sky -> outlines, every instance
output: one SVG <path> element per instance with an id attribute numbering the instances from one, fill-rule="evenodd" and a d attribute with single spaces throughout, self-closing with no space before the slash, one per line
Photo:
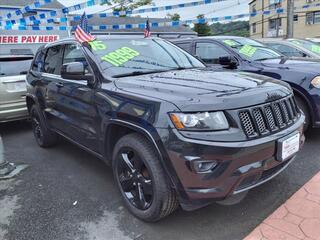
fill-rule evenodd
<path id="1" fill-rule="evenodd" d="M 228 0 L 220 2 L 199 6 L 179 9 L 175 9 L 171 11 L 165 11 L 152 13 L 140 14 L 140 16 L 145 17 L 158 17 L 162 18 L 169 14 L 177 13 L 181 15 L 181 20 L 190 20 L 195 19 L 197 15 L 201 14 L 205 14 L 205 17 L 211 18 L 212 17 L 219 17 L 229 15 L 236 15 L 240 14 L 249 13 L 249 4 L 250 0 Z M 153 6 L 159 6 L 172 5 L 182 3 L 193 2 L 196 0 L 153 0 Z M 85 9 L 86 13 L 89 14 L 104 11 L 109 6 L 96 6 Z M 59 0 L 63 5 L 67 6 L 71 6 L 80 3 L 85 2 L 85 0 Z M 83 10 L 75 12 L 81 14 Z M 149 6 L 145 6 L 141 8 L 151 7 Z"/>

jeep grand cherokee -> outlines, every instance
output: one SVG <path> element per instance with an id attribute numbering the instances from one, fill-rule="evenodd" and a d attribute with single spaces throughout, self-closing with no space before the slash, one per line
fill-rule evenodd
<path id="1" fill-rule="evenodd" d="M 249 190 L 271 179 L 287 167 L 292 161 L 304 142 L 303 128 L 304 116 L 298 109 L 289 85 L 264 76 L 241 72 L 209 70 L 199 61 L 186 52 L 166 41 L 156 38 L 131 38 L 121 37 L 102 37 L 88 43 L 81 44 L 72 39 L 68 39 L 49 44 L 39 49 L 27 77 L 28 86 L 27 105 L 31 116 L 34 135 L 37 142 L 41 147 L 48 147 L 57 143 L 57 136 L 61 135 L 77 145 L 109 163 L 112 167 L 116 183 L 126 206 L 136 217 L 146 221 L 156 221 L 170 214 L 180 205 L 184 210 L 193 210 L 215 201 L 220 201 Z"/>

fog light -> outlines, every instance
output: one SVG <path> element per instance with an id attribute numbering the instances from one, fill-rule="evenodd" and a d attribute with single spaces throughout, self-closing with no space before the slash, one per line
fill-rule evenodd
<path id="1" fill-rule="evenodd" d="M 201 160 L 199 161 L 194 161 L 192 165 L 193 166 L 193 170 L 198 173 L 208 173 L 212 171 L 217 165 L 218 164 L 217 161 L 212 160 L 212 161 Z"/>

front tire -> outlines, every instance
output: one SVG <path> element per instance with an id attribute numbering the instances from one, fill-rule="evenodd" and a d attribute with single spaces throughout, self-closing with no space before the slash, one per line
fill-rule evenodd
<path id="1" fill-rule="evenodd" d="M 178 207 L 178 203 L 175 192 L 170 185 L 170 183 L 162 167 L 158 156 L 153 146 L 149 141 L 139 134 L 134 133 L 122 137 L 117 143 L 114 149 L 112 165 L 114 176 L 120 190 L 123 199 L 126 206 L 132 214 L 143 221 L 154 222 L 169 215 Z"/>
<path id="2" fill-rule="evenodd" d="M 31 108 L 30 112 L 32 127 L 35 138 L 39 146 L 45 148 L 50 147 L 56 144 L 57 140 L 57 134 L 49 129 L 48 129 L 44 118 L 41 113 L 40 109 L 35 105 L 34 104 Z"/>

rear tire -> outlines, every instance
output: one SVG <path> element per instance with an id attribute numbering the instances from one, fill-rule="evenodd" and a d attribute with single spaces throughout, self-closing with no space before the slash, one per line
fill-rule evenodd
<path id="1" fill-rule="evenodd" d="M 39 146 L 45 148 L 50 147 L 56 144 L 57 140 L 57 134 L 49 129 L 48 128 L 46 124 L 45 120 L 39 108 L 35 105 L 34 104 L 31 108 L 30 112 L 32 127 L 35 138 Z"/>
<path id="2" fill-rule="evenodd" d="M 311 120 L 309 109 L 306 102 L 300 97 L 298 96 L 296 96 L 295 99 L 300 110 L 304 113 L 305 117 L 304 128 L 304 132 L 305 132 L 309 129 Z"/>
<path id="3" fill-rule="evenodd" d="M 138 218 L 144 221 L 151 222 L 155 222 L 167 216 L 176 210 L 178 206 L 178 201 L 174 189 L 170 186 L 170 182 L 161 165 L 158 155 L 155 150 L 153 145 L 145 138 L 139 134 L 133 133 L 123 137 L 116 143 L 113 154 L 113 159 L 112 164 L 114 176 L 122 196 L 124 203 L 131 213 Z M 147 183 L 150 185 L 143 185 Z"/>

